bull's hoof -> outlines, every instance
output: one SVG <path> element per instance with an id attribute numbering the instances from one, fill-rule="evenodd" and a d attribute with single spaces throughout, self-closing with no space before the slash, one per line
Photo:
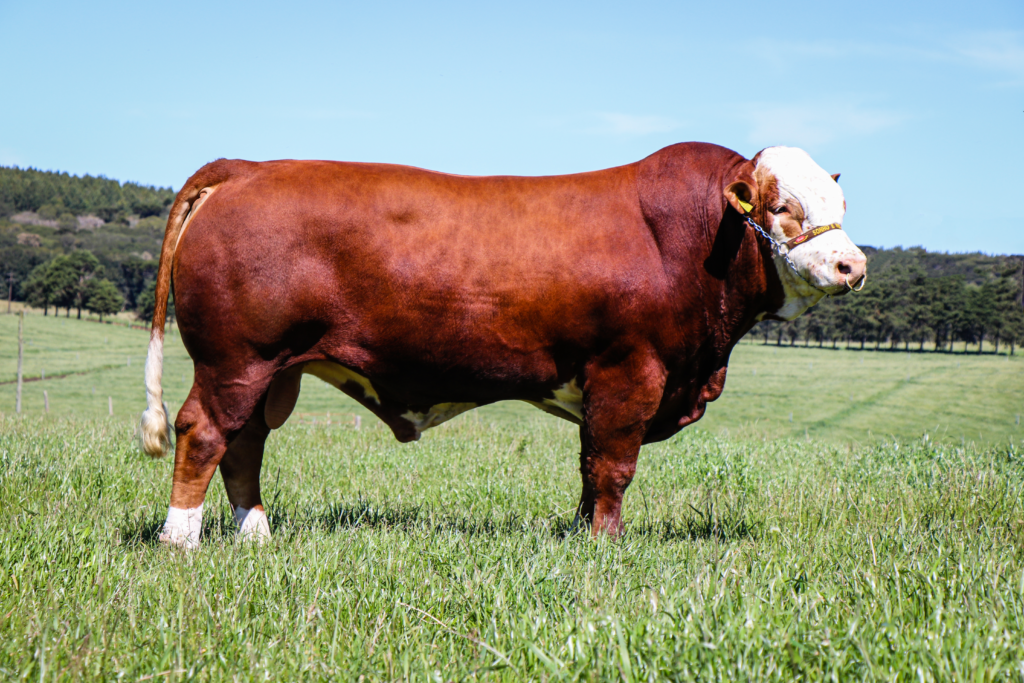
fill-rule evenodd
<path id="1" fill-rule="evenodd" d="M 202 524 L 203 506 L 199 504 L 198 508 L 182 509 L 170 507 L 163 530 L 157 538 L 160 542 L 169 546 L 190 550 L 198 548 Z"/>
<path id="2" fill-rule="evenodd" d="M 236 520 L 239 525 L 237 537 L 240 541 L 261 544 L 270 540 L 271 534 L 267 517 L 262 507 L 256 507 L 249 509 L 238 507 L 234 510 Z"/>
<path id="3" fill-rule="evenodd" d="M 624 528 L 620 520 L 609 520 L 605 519 L 595 522 L 592 517 L 587 517 L 577 513 L 569 530 L 569 534 L 576 534 L 584 532 L 588 532 L 592 537 L 596 538 L 604 536 L 611 538 L 617 538 L 622 535 Z"/>
<path id="4" fill-rule="evenodd" d="M 165 530 L 158 535 L 158 542 L 171 548 L 176 548 L 184 550 L 193 550 L 198 549 L 199 545 L 198 540 L 193 540 L 186 535 Z"/>

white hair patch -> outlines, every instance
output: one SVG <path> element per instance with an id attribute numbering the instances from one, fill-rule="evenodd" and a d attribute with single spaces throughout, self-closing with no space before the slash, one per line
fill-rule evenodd
<path id="1" fill-rule="evenodd" d="M 865 256 L 843 230 L 831 230 L 795 246 L 788 251 L 787 258 L 776 256 L 774 262 L 784 290 L 784 304 L 773 314 L 790 321 L 828 294 L 840 294 L 852 288 L 864 273 Z M 804 233 L 813 228 L 837 224 L 841 227 L 846 209 L 844 196 L 839 184 L 802 149 L 781 146 L 765 148 L 759 155 L 757 164 L 774 178 L 780 200 L 785 204 L 795 201 L 799 204 L 803 215 L 800 231 Z M 784 232 L 781 218 L 775 215 L 773 207 L 767 207 L 770 212 L 766 227 L 776 240 L 783 243 L 794 236 Z M 848 275 L 855 269 L 860 272 L 851 283 Z"/>
<path id="2" fill-rule="evenodd" d="M 188 549 L 198 548 L 202 525 L 203 513 L 203 504 L 195 508 L 183 509 L 170 507 L 164 527 L 163 533 L 160 534 L 159 540 L 170 545 Z"/>
<path id="3" fill-rule="evenodd" d="M 845 199 L 840 185 L 802 149 L 789 147 L 777 146 L 764 149 L 758 160 L 758 166 L 763 166 L 775 177 L 780 195 L 783 199 L 795 199 L 800 203 L 805 213 L 805 228 L 825 225 L 842 222 L 845 211 Z"/>
<path id="4" fill-rule="evenodd" d="M 263 542 L 270 539 L 271 535 L 268 520 L 264 510 L 256 508 L 247 509 L 239 506 L 234 509 L 234 516 L 239 526 L 238 539 L 259 542 Z"/>

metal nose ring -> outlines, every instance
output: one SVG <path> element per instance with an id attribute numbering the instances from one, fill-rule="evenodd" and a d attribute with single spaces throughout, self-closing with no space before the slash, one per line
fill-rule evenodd
<path id="1" fill-rule="evenodd" d="M 866 272 L 856 284 L 861 285 L 858 287 L 850 285 L 848 275 L 846 275 L 845 279 L 845 283 L 849 291 L 855 292 L 859 292 L 863 289 L 866 284 Z"/>

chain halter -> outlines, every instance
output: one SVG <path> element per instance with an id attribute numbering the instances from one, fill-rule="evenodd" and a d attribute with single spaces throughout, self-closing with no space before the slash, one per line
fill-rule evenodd
<path id="1" fill-rule="evenodd" d="M 827 232 L 832 230 L 841 229 L 841 224 L 836 223 L 815 227 L 785 242 L 778 241 L 766 230 L 750 218 L 748 213 L 753 209 L 752 205 L 740 200 L 740 204 L 744 211 L 741 215 L 747 224 L 768 241 L 774 256 L 781 256 L 798 277 L 812 287 L 818 289 L 801 275 L 799 270 L 788 254 L 793 248 Z M 861 291 L 866 283 L 866 277 L 861 279 L 860 288 L 856 288 L 850 285 L 847 277 L 846 285 L 849 291 L 857 292 Z"/>

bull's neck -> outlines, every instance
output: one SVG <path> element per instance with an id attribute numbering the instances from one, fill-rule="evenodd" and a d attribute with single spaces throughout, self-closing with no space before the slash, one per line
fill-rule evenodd
<path id="1" fill-rule="evenodd" d="M 676 249 L 663 251 L 667 271 L 674 280 L 671 284 L 673 291 L 688 293 L 677 299 L 675 315 L 683 346 L 689 346 L 695 316 L 702 328 L 698 338 L 703 341 L 703 348 L 713 347 L 718 353 L 727 356 L 732 347 L 769 311 L 777 307 L 782 295 L 778 277 L 768 270 L 772 266 L 771 254 L 745 226 L 738 215 L 728 209 L 717 223 L 694 226 L 690 238 L 676 241 Z M 690 292 L 698 292 L 695 298 Z"/>

